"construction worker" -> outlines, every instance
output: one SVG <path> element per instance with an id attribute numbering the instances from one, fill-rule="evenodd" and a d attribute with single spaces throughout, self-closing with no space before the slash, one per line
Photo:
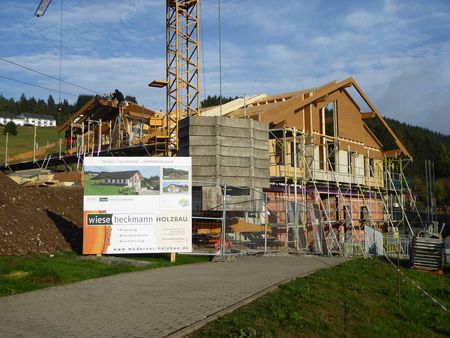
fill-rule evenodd
<path id="1" fill-rule="evenodd" d="M 115 89 L 115 91 L 112 95 L 112 100 L 116 100 L 118 101 L 118 105 L 119 113 L 122 113 L 123 108 L 126 104 L 126 102 L 123 94 L 117 89 Z"/>
<path id="2" fill-rule="evenodd" d="M 68 153 L 69 153 L 72 148 L 73 144 L 73 140 L 70 129 L 68 129 L 65 134 L 66 144 L 66 149 Z"/>

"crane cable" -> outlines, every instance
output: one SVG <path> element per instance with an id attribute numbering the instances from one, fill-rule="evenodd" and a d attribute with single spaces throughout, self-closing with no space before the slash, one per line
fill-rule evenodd
<path id="1" fill-rule="evenodd" d="M 395 269 L 405 278 L 425 295 L 430 298 L 433 303 L 439 307 L 445 312 L 449 314 L 450 314 L 450 313 L 449 309 L 430 294 L 425 290 L 415 281 L 409 277 L 395 265 L 389 257 L 385 249 L 383 247 L 385 255 L 384 256 Z"/>
<path id="2" fill-rule="evenodd" d="M 63 0 L 59 0 L 61 1 L 60 16 L 60 37 L 59 56 L 59 104 L 61 104 L 61 94 L 62 76 L 62 38 L 63 31 L 62 33 L 63 21 Z"/>
<path id="3" fill-rule="evenodd" d="M 221 38 L 221 0 L 218 0 L 218 21 L 219 41 L 219 98 L 220 112 L 220 116 L 222 116 L 222 52 L 221 47 L 222 43 Z"/>

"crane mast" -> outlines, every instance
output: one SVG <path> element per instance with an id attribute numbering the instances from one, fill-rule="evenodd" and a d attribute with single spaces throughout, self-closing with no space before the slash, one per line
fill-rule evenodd
<path id="1" fill-rule="evenodd" d="M 170 156 L 176 154 L 179 148 L 178 140 L 179 120 L 187 116 L 199 115 L 200 111 L 200 103 L 199 40 L 199 0 L 166 0 L 166 77 L 167 83 L 166 122 L 168 137 L 168 144 L 167 148 Z"/>

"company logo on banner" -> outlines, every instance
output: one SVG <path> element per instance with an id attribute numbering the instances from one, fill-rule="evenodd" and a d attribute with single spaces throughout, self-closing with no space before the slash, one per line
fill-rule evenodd
<path id="1" fill-rule="evenodd" d="M 192 235 L 191 158 L 187 157 L 84 157 L 84 209 L 83 232 L 83 254 L 157 253 L 168 252 L 192 252 Z"/>

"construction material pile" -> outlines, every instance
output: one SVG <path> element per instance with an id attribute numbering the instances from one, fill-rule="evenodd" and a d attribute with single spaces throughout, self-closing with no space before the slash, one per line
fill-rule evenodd
<path id="1" fill-rule="evenodd" d="M 413 267 L 418 269 L 422 269 L 426 270 L 433 271 L 443 270 L 445 262 L 445 243 L 440 234 L 429 233 L 421 231 L 414 237 L 412 245 L 412 254 L 411 259 Z"/>
<path id="2" fill-rule="evenodd" d="M 45 253 L 49 252 L 73 250 L 80 251 L 82 238 L 82 211 L 83 195 L 82 188 L 54 187 L 24 187 L 17 184 L 4 174 L 0 172 L 0 255 L 9 255 L 33 253 Z"/>

